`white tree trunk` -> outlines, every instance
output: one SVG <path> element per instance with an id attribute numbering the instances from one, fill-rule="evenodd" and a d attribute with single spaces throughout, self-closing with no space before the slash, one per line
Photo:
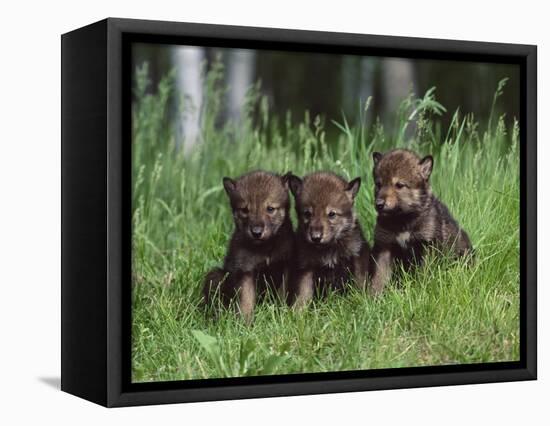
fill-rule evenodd
<path id="1" fill-rule="evenodd" d="M 246 95 L 250 87 L 253 83 L 255 67 L 255 54 L 254 50 L 244 49 L 232 49 L 228 55 L 227 76 L 228 88 L 227 109 L 229 117 L 237 121 L 240 119 L 240 115 Z"/>
<path id="2" fill-rule="evenodd" d="M 378 59 L 370 57 L 362 57 L 360 61 L 359 95 L 362 109 L 365 107 L 367 99 L 374 96 L 374 92 L 375 78 L 376 67 Z M 373 113 L 372 106 L 366 113 L 366 119 L 369 123 Z"/>
<path id="3" fill-rule="evenodd" d="M 413 63 L 408 59 L 392 58 L 387 58 L 382 61 L 382 70 L 384 97 L 384 115 L 386 119 L 393 117 L 402 101 L 412 92 L 416 93 L 416 86 Z"/>
<path id="4" fill-rule="evenodd" d="M 357 117 L 360 108 L 363 115 L 364 109 L 368 98 L 374 96 L 375 80 L 375 76 L 378 59 L 373 57 L 361 57 L 349 56 L 344 58 L 343 65 L 342 104 L 345 114 L 351 117 Z M 373 113 L 372 106 L 363 117 L 368 122 Z"/>
<path id="5" fill-rule="evenodd" d="M 204 49 L 199 47 L 183 46 L 174 47 L 173 56 L 173 61 L 176 71 L 175 81 L 176 85 L 176 92 L 179 99 L 183 99 L 183 111 L 180 107 L 179 102 L 175 102 L 177 110 L 175 116 L 180 118 L 177 121 L 178 145 L 183 144 L 184 150 L 188 150 L 200 139 L 200 110 L 203 98 L 203 85 L 201 73 L 205 54 Z"/>

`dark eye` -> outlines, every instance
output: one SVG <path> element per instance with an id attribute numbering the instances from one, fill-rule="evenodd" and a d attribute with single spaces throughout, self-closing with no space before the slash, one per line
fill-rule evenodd
<path id="1" fill-rule="evenodd" d="M 330 218 L 334 218 L 336 216 L 336 212 L 332 211 L 331 210 L 328 214 L 329 219 Z"/>
<path id="2" fill-rule="evenodd" d="M 267 210 L 268 213 L 273 213 L 275 210 L 275 208 L 271 206 L 268 206 L 266 210 Z"/>
<path id="3" fill-rule="evenodd" d="M 240 209 L 241 213 L 245 215 L 249 213 L 249 211 L 247 207 L 242 208 Z"/>
<path id="4" fill-rule="evenodd" d="M 378 190 L 381 186 L 381 182 L 380 181 L 376 181 L 375 184 L 375 186 Z"/>
<path id="5" fill-rule="evenodd" d="M 401 182 L 396 182 L 395 184 L 396 188 L 401 189 L 407 187 L 407 185 L 405 183 Z"/>
<path id="6" fill-rule="evenodd" d="M 307 210 L 303 212 L 303 216 L 307 219 L 311 218 L 312 214 L 309 210 Z"/>

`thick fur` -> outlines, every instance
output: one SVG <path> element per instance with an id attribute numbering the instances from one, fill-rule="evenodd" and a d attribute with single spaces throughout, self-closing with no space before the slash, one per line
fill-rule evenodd
<path id="1" fill-rule="evenodd" d="M 296 238 L 296 254 L 290 281 L 290 302 L 297 306 L 303 306 L 312 298 L 316 290 L 322 292 L 329 288 L 342 289 L 345 283 L 353 279 L 360 288 L 364 288 L 370 251 L 354 212 L 353 203 L 360 186 L 360 177 L 349 182 L 333 173 L 317 172 L 306 176 L 302 179 L 294 175 L 290 176 L 290 189 L 295 197 L 298 226 Z"/>
<path id="2" fill-rule="evenodd" d="M 450 251 L 457 256 L 462 256 L 471 252 L 472 248 L 468 235 L 458 224 L 447 208 L 431 191 L 429 180 L 433 166 L 433 159 L 430 155 L 421 159 L 413 151 L 398 149 L 383 154 L 373 153 L 374 165 L 373 175 L 375 184 L 375 206 L 378 212 L 378 216 L 375 231 L 375 241 L 373 249 L 373 260 L 370 267 L 371 283 L 371 291 L 375 294 L 380 294 L 392 274 L 392 267 L 396 259 L 400 261 L 407 267 L 421 263 L 426 247 L 433 246 L 442 250 Z"/>
<path id="3" fill-rule="evenodd" d="M 284 296 L 288 272 L 286 267 L 293 254 L 294 236 L 289 214 L 288 175 L 282 176 L 262 171 L 256 171 L 244 175 L 237 179 L 224 178 L 223 183 L 231 204 L 235 227 L 222 268 L 217 268 L 209 272 L 205 279 L 203 293 L 206 304 L 210 305 L 217 299 L 227 306 L 232 300 L 236 300 L 239 311 L 247 322 L 251 321 L 257 297 L 262 295 L 269 287 Z"/>

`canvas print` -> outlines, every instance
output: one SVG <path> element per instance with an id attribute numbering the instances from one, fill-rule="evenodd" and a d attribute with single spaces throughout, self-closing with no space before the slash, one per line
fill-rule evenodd
<path id="1" fill-rule="evenodd" d="M 427 366 L 491 363 L 519 360 L 520 223 L 519 144 L 520 66 L 509 64 L 291 51 L 263 50 L 133 42 L 131 112 L 132 230 L 131 377 L 133 383 L 367 370 Z"/>

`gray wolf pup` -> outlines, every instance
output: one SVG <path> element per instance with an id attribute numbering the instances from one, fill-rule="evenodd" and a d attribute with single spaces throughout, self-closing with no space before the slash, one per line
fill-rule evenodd
<path id="1" fill-rule="evenodd" d="M 296 238 L 296 254 L 290 281 L 290 302 L 299 307 L 305 305 L 313 296 L 316 290 L 324 291 L 329 288 L 342 289 L 346 283 L 353 279 L 360 288 L 364 288 L 370 252 L 369 246 L 365 239 L 360 225 L 353 209 L 354 201 L 360 187 L 361 179 L 355 178 L 349 182 L 336 174 L 325 172 L 318 172 L 307 175 L 302 179 L 294 175 L 290 176 L 290 188 L 296 200 L 296 210 L 299 222 Z"/>
<path id="2" fill-rule="evenodd" d="M 373 174 L 375 186 L 375 206 L 378 214 L 374 237 L 373 258 L 370 265 L 371 290 L 374 295 L 381 293 L 386 283 L 391 278 L 393 262 L 398 259 L 407 267 L 421 263 L 425 249 L 429 246 L 444 250 L 449 250 L 456 256 L 464 256 L 473 250 L 468 236 L 452 216 L 447 208 L 432 192 L 429 181 L 434 162 L 431 155 L 421 158 L 411 151 L 397 148 L 384 154 L 373 152 L 374 165 Z"/>
<path id="3" fill-rule="evenodd" d="M 263 295 L 267 289 L 271 289 L 284 294 L 287 277 L 287 265 L 293 254 L 294 235 L 289 213 L 288 175 L 283 176 L 263 171 L 255 171 L 234 179 L 224 177 L 223 184 L 232 209 L 235 227 L 222 268 L 217 268 L 209 272 L 205 279 L 203 293 L 206 304 L 210 306 L 217 296 L 226 307 L 232 300 L 236 300 L 238 309 L 247 322 L 251 322 L 257 297 Z"/>

